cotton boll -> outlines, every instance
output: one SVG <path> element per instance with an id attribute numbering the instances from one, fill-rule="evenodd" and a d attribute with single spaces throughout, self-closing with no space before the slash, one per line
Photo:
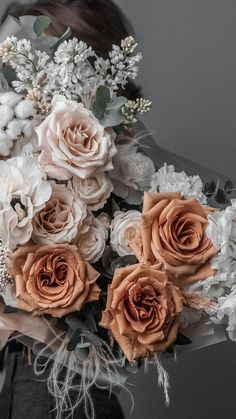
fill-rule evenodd
<path id="1" fill-rule="evenodd" d="M 6 132 L 9 138 L 13 140 L 15 139 L 22 134 L 22 125 L 20 121 L 16 119 L 14 119 L 8 123 Z"/>
<path id="2" fill-rule="evenodd" d="M 17 104 L 22 98 L 22 96 L 12 91 L 7 92 L 1 93 L 0 94 L 0 104 L 2 105 L 6 105 L 14 108 Z"/>
<path id="3" fill-rule="evenodd" d="M 0 105 L 0 128 L 4 128 L 8 123 L 10 121 L 14 118 L 14 113 L 11 107 L 10 107 L 6 105 Z"/>
<path id="4" fill-rule="evenodd" d="M 26 119 L 32 117 L 33 119 L 34 115 L 35 117 L 36 111 L 32 102 L 28 100 L 21 100 L 16 106 L 14 110 L 15 112 L 16 117 L 22 119 Z"/>

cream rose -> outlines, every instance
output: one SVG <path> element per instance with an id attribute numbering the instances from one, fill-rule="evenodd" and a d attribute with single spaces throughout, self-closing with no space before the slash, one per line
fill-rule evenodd
<path id="1" fill-rule="evenodd" d="M 105 130 L 90 110 L 86 109 L 83 104 L 68 100 L 61 96 L 55 96 L 52 102 L 52 112 L 36 130 L 38 135 L 40 145 L 43 150 L 39 157 L 39 162 L 44 171 L 51 177 L 62 180 L 69 179 L 74 175 L 84 179 L 91 176 L 95 173 L 107 171 L 113 169 L 112 159 L 116 152 L 116 148 L 114 144 L 114 131 L 110 130 Z"/>
<path id="2" fill-rule="evenodd" d="M 69 188 L 62 184 L 56 184 L 54 181 L 50 182 L 52 189 L 52 194 L 50 200 L 45 203 L 44 207 L 34 216 L 33 223 L 33 233 L 32 238 L 35 243 L 45 244 L 49 244 L 66 242 L 70 242 L 73 240 L 87 215 L 87 208 L 85 203 L 78 198 L 76 196 L 72 188 Z"/>
<path id="3" fill-rule="evenodd" d="M 81 200 L 87 204 L 89 210 L 93 211 L 97 211 L 99 209 L 103 208 L 113 189 L 112 183 L 110 179 L 106 173 L 95 173 L 95 174 L 85 179 L 77 178 L 73 178 L 73 186 Z"/>
<path id="4" fill-rule="evenodd" d="M 103 220 L 98 217 L 89 216 L 87 219 L 87 226 L 85 221 L 83 229 L 79 232 L 75 242 L 83 259 L 91 263 L 97 262 L 102 256 L 105 249 L 106 243 L 108 236 L 108 229 L 104 223 Z"/>
<path id="5" fill-rule="evenodd" d="M 116 211 L 114 215 L 114 219 L 112 221 L 110 229 L 111 233 L 111 239 L 110 239 L 112 247 L 119 255 L 119 256 L 123 256 L 133 254 L 132 250 L 129 246 L 129 242 L 135 239 L 139 233 L 140 224 L 141 220 L 141 214 L 139 211 L 132 210 L 125 212 Z"/>

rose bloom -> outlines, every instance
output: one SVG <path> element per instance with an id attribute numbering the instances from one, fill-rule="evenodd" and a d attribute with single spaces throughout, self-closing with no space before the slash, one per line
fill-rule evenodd
<path id="1" fill-rule="evenodd" d="M 179 316 L 183 307 L 183 300 L 179 289 L 172 283 L 168 281 L 167 275 L 163 272 L 159 271 L 157 266 L 147 266 L 144 264 L 137 264 L 116 270 L 112 283 L 108 289 L 107 305 L 101 321 L 101 326 L 110 329 L 115 338 L 129 361 L 136 359 L 147 357 L 153 352 L 165 352 L 175 341 L 177 336 L 179 321 Z"/>
<path id="2" fill-rule="evenodd" d="M 136 238 L 139 233 L 139 228 L 141 220 L 141 212 L 134 210 L 130 210 L 125 212 L 117 211 L 115 212 L 114 217 L 111 224 L 111 244 L 113 249 L 117 252 L 119 256 L 124 256 L 128 255 L 133 254 L 133 250 L 129 247 L 129 243 Z"/>
<path id="3" fill-rule="evenodd" d="M 107 200 L 110 196 L 113 189 L 112 183 L 110 179 L 106 173 L 95 173 L 95 174 L 85 179 L 79 178 L 73 178 L 73 186 L 81 200 L 87 204 L 88 210 L 92 211 L 96 211 L 99 209 L 103 208 Z"/>
<path id="4" fill-rule="evenodd" d="M 113 138 L 114 134 L 113 130 L 105 130 L 90 110 L 87 109 L 80 103 L 66 99 L 62 96 L 55 96 L 52 102 L 52 112 L 36 130 L 38 135 L 40 145 L 43 150 L 39 157 L 39 162 L 44 171 L 53 178 L 61 180 L 65 180 L 70 178 L 75 175 L 83 179 L 87 178 L 95 173 L 107 171 L 113 169 L 112 158 L 116 153 L 116 149 Z"/>
<path id="5" fill-rule="evenodd" d="M 16 295 L 18 302 L 18 308 L 28 312 L 33 312 L 34 315 L 38 315 L 49 314 L 55 317 L 60 317 L 72 312 L 79 311 L 87 303 L 93 301 L 98 300 L 100 291 L 96 283 L 99 273 L 90 265 L 81 259 L 77 247 L 66 244 L 55 244 L 46 246 L 32 245 L 21 247 L 9 256 L 8 261 L 8 270 L 15 279 Z"/>
<path id="6" fill-rule="evenodd" d="M 207 216 L 213 210 L 207 207 L 203 207 L 194 199 L 182 199 L 180 193 L 145 193 L 141 226 L 141 237 L 134 241 L 130 244 L 139 260 L 143 260 L 151 262 L 152 264 L 158 261 L 163 263 L 164 268 L 176 283 L 181 286 L 200 280 L 204 280 L 214 274 L 209 261 L 217 252 L 212 242 L 207 236 L 206 231 L 208 224 Z"/>
<path id="7" fill-rule="evenodd" d="M 43 209 L 36 214 L 33 220 L 33 233 L 32 238 L 35 243 L 39 244 L 49 244 L 65 242 L 71 242 L 76 235 L 78 230 L 82 225 L 83 222 L 87 215 L 87 209 L 86 204 L 77 197 L 72 188 L 69 188 L 62 184 L 56 184 L 54 181 L 50 182 L 52 189 L 52 194 L 50 200 L 45 204 Z"/>
<path id="8" fill-rule="evenodd" d="M 75 242 L 83 259 L 91 263 L 97 262 L 102 256 L 104 252 L 106 244 L 106 241 L 108 237 L 108 229 L 104 223 L 102 218 L 103 216 L 104 215 L 99 216 L 98 217 L 88 216 L 82 228 L 79 232 L 76 238 Z"/>

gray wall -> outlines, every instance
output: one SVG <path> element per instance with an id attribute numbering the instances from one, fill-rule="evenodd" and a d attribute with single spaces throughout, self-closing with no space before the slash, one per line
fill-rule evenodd
<path id="1" fill-rule="evenodd" d="M 133 23 L 144 59 L 141 65 L 140 80 L 144 93 L 153 100 L 153 110 L 144 120 L 148 128 L 155 133 L 155 137 L 160 145 L 217 171 L 236 178 L 236 0 L 116 0 Z M 236 345 L 232 343 L 224 343 L 184 355 L 177 362 L 167 361 L 166 367 L 170 374 L 172 386 L 170 408 L 165 407 L 162 395 L 158 388 L 156 373 L 151 370 L 148 375 L 139 374 L 130 380 L 134 383 L 135 408 L 130 418 L 138 419 L 234 419 L 236 406 Z M 129 400 L 123 393 L 121 398 L 128 419 Z"/>
<path id="2" fill-rule="evenodd" d="M 235 161 L 236 151 L 236 21 L 236 0 L 116 0 L 133 23 L 137 37 L 144 59 L 141 63 L 140 80 L 144 93 L 153 100 L 153 110 L 145 119 L 148 128 L 156 132 L 155 136 L 160 145 L 223 173 L 236 177 Z"/>

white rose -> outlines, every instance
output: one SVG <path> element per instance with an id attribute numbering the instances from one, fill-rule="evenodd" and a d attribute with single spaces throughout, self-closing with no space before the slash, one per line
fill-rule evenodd
<path id="1" fill-rule="evenodd" d="M 168 165 L 165 163 L 163 167 L 162 167 L 152 176 L 150 192 L 181 192 L 182 196 L 186 198 L 194 198 L 202 204 L 206 204 L 206 197 L 203 193 L 203 185 L 202 181 L 199 176 L 187 176 L 185 172 L 175 172 L 175 167 L 172 165 Z"/>
<path id="2" fill-rule="evenodd" d="M 86 109 L 83 104 L 68 100 L 61 96 L 55 96 L 52 102 L 52 112 L 36 130 L 39 138 L 39 143 L 43 150 L 39 158 L 40 164 L 44 171 L 54 178 L 62 180 L 69 179 L 74 175 L 84 179 L 91 176 L 95 173 L 104 172 L 113 169 L 112 159 L 116 152 L 113 135 L 115 135 L 113 130 L 105 130 L 90 110 Z"/>
<path id="3" fill-rule="evenodd" d="M 3 244 L 11 250 L 18 244 L 22 245 L 30 240 L 33 228 L 32 225 L 32 220 L 37 211 L 39 211 L 49 199 L 52 191 L 51 186 L 46 180 L 46 175 L 39 169 L 36 158 L 32 157 L 21 156 L 4 161 L 0 161 L 0 182 L 1 186 L 0 191 L 0 234 Z"/>
<path id="4" fill-rule="evenodd" d="M 87 204 L 89 210 L 94 211 L 103 208 L 113 189 L 113 186 L 111 181 L 107 174 L 103 173 L 97 173 L 85 179 L 77 178 L 73 178 L 73 184 L 74 188 L 81 200 Z"/>
<path id="5" fill-rule="evenodd" d="M 231 200 L 232 205 L 221 211 L 216 211 L 208 215 L 208 226 L 206 230 L 206 233 L 213 243 L 217 250 L 220 250 L 224 255 L 228 255 L 236 259 L 236 200 Z"/>
<path id="6" fill-rule="evenodd" d="M 33 223 L 33 231 L 32 238 L 35 243 L 46 244 L 60 243 L 67 242 L 71 242 L 75 237 L 84 220 L 87 215 L 87 209 L 86 204 L 77 197 L 72 188 L 69 188 L 62 184 L 57 184 L 53 181 L 50 183 L 52 187 L 52 194 L 49 201 L 47 201 L 42 209 L 34 216 Z"/>
<path id="7" fill-rule="evenodd" d="M 87 226 L 86 224 L 83 226 L 76 239 L 76 244 L 83 259 L 90 263 L 94 263 L 98 261 L 102 256 L 104 252 L 106 244 L 106 241 L 108 237 L 108 230 L 102 221 L 97 217 L 89 216 L 87 219 Z"/>
<path id="8" fill-rule="evenodd" d="M 114 217 L 112 221 L 110 229 L 111 231 L 111 239 L 110 239 L 112 247 L 120 256 L 124 256 L 129 255 L 133 253 L 129 246 L 129 242 L 135 238 L 139 234 L 139 230 L 141 219 L 141 212 L 133 210 L 130 210 L 126 212 L 121 212 L 119 211 L 115 212 Z"/>
<path id="9" fill-rule="evenodd" d="M 114 193 L 124 199 L 127 203 L 136 205 L 141 204 L 143 196 L 143 192 L 150 190 L 152 176 L 155 172 L 155 169 L 153 161 L 143 153 L 137 151 L 137 146 L 130 144 L 124 144 L 116 146 L 118 152 L 113 161 L 114 165 L 114 169 L 109 174 L 112 180 L 114 189 Z"/>

